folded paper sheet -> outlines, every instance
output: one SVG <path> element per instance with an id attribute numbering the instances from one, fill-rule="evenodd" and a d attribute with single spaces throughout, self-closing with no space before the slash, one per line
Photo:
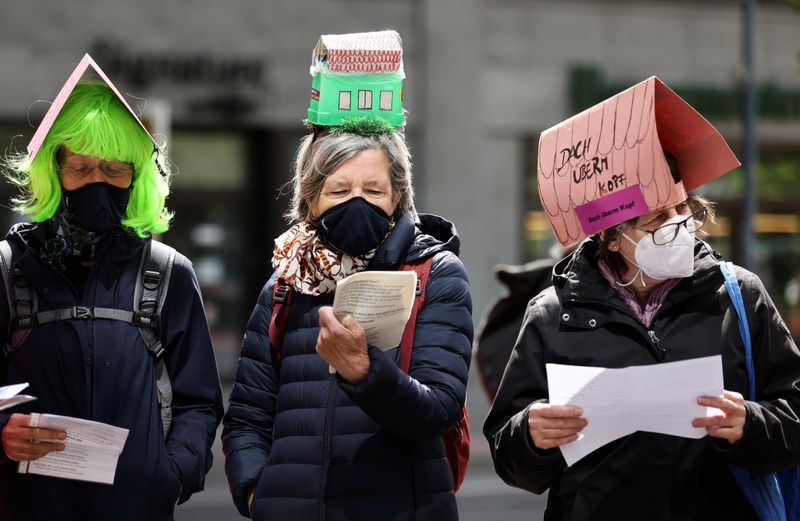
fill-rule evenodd
<path id="1" fill-rule="evenodd" d="M 61 451 L 54 451 L 36 460 L 19 462 L 18 472 L 108 484 L 113 484 L 118 460 L 126 441 L 129 430 L 102 423 L 71 417 L 33 413 L 31 415 L 30 426 L 61 430 L 66 431 L 67 437 L 64 441 L 65 449 Z"/>

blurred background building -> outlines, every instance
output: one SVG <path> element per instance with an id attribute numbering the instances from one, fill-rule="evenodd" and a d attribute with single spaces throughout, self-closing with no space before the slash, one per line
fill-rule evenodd
<path id="1" fill-rule="evenodd" d="M 395 28 L 403 36 L 406 74 L 405 105 L 409 112 L 407 133 L 414 155 L 418 209 L 453 219 L 462 235 L 462 256 L 471 277 L 476 321 L 499 287 L 492 275 L 493 264 L 522 262 L 547 255 L 552 239 L 536 193 L 535 170 L 538 133 L 575 113 L 651 75 L 657 75 L 718 127 L 737 153 L 741 150 L 742 5 L 734 0 L 260 0 L 211 1 L 29 0 L 0 5 L 0 142 L 6 152 L 23 151 L 45 109 L 63 83 L 85 51 L 90 53 L 157 133 L 167 140 L 176 171 L 168 206 L 176 212 L 175 224 L 163 239 L 193 259 L 204 295 L 221 375 L 228 382 L 233 375 L 244 325 L 260 288 L 269 276 L 272 239 L 287 226 L 282 217 L 288 202 L 284 195 L 310 94 L 310 55 L 319 35 Z M 758 212 L 754 220 L 756 269 L 796 336 L 800 335 L 800 10 L 789 0 L 759 1 L 754 35 L 758 113 Z M 474 468 L 460 497 L 464 519 L 482 519 L 501 511 L 508 519 L 530 519 L 542 500 L 510 491 L 490 474 L 487 448 L 479 429 L 488 407 L 474 377 L 469 402 L 473 415 Z M 737 235 L 745 182 L 739 170 L 703 188 L 705 195 L 719 202 L 720 219 L 713 231 L 712 245 L 736 262 L 739 250 Z M 219 458 L 208 491 L 178 511 L 178 519 L 236 519 L 225 493 Z M 7 229 L 18 217 L 0 207 L 0 227 Z M 0 186 L 0 200 L 7 201 L 14 191 L 7 183 Z"/>

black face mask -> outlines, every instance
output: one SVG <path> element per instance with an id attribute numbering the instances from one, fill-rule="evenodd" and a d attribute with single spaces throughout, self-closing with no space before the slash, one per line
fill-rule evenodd
<path id="1" fill-rule="evenodd" d="M 353 197 L 347 201 L 331 208 L 324 212 L 314 224 L 323 241 L 340 251 L 353 256 L 360 256 L 374 249 L 381 244 L 386 235 L 389 224 L 389 216 L 380 208 L 368 202 L 362 197 Z"/>
<path id="2" fill-rule="evenodd" d="M 76 225 L 88 231 L 101 235 L 121 226 L 121 221 L 125 215 L 130 195 L 131 188 L 120 188 L 102 182 L 88 184 L 76 190 L 63 190 L 63 202 L 68 222 Z"/>

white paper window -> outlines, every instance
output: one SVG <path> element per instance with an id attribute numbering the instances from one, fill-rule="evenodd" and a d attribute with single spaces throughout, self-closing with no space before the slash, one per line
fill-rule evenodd
<path id="1" fill-rule="evenodd" d="M 382 90 L 380 93 L 380 110 L 392 110 L 392 98 L 393 92 L 391 91 Z"/>
<path id="2" fill-rule="evenodd" d="M 339 91 L 339 110 L 351 110 L 351 91 Z"/>
<path id="3" fill-rule="evenodd" d="M 358 90 L 358 108 L 362 110 L 368 109 L 372 109 L 372 91 L 368 90 Z"/>

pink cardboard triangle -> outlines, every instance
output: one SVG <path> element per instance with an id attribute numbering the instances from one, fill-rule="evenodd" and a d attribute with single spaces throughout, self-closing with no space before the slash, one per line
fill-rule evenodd
<path id="1" fill-rule="evenodd" d="M 540 198 L 546 215 L 559 242 L 566 247 L 588 236 L 654 210 L 676 205 L 685 200 L 690 191 L 740 166 L 739 162 L 718 131 L 701 115 L 660 80 L 653 76 L 545 131 L 540 135 L 537 171 Z M 682 178 L 674 180 L 664 157 L 665 151 L 674 155 Z"/>
<path id="2" fill-rule="evenodd" d="M 85 54 L 77 66 L 70 75 L 51 105 L 33 136 L 27 147 L 28 154 L 31 161 L 35 158 L 43 142 L 61 111 L 69 96 L 90 68 L 112 90 L 137 122 L 147 134 L 157 147 L 155 141 L 140 119 L 127 102 L 121 93 L 97 64 L 89 55 Z"/>

